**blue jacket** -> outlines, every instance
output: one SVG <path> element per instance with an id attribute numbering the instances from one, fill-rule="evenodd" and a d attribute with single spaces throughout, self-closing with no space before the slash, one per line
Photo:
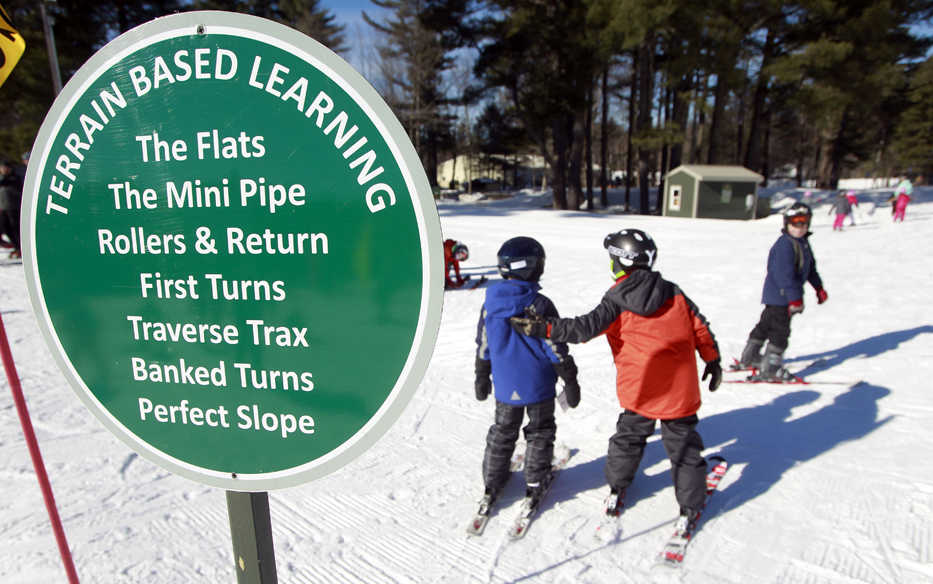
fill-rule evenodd
<path id="1" fill-rule="evenodd" d="M 785 230 L 771 248 L 768 257 L 767 272 L 762 293 L 762 303 L 766 305 L 781 305 L 786 306 L 792 301 L 803 299 L 803 284 L 809 281 L 817 291 L 823 287 L 821 279 L 816 268 L 816 262 L 808 241 L 809 234 L 799 239 L 790 236 Z"/>
<path id="2" fill-rule="evenodd" d="M 527 405 L 555 398 L 556 375 L 553 364 L 563 361 L 569 355 L 566 343 L 557 343 L 516 333 L 509 324 L 509 317 L 524 315 L 526 307 L 533 306 L 537 313 L 546 317 L 560 317 L 552 301 L 539 293 L 540 287 L 537 283 L 507 279 L 494 281 L 487 287 L 485 300 L 477 326 L 477 358 L 491 361 L 491 367 L 495 400 L 512 405 Z"/>

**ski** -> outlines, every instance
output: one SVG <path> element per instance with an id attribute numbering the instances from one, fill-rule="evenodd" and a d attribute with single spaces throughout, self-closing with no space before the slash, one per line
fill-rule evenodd
<path id="1" fill-rule="evenodd" d="M 707 474 L 706 496 L 699 514 L 693 524 L 688 526 L 684 529 L 676 529 L 664 546 L 658 558 L 658 564 L 675 568 L 682 564 L 686 551 L 687 546 L 698 529 L 699 522 L 710 499 L 717 489 L 720 482 L 728 469 L 728 463 L 723 457 L 715 456 L 709 459 L 712 469 Z"/>
<path id="2" fill-rule="evenodd" d="M 723 380 L 724 383 L 753 384 L 800 385 L 837 385 L 854 386 L 865 382 L 862 380 L 839 380 L 805 379 L 798 377 L 789 381 L 754 379 L 750 378 L 730 380 Z"/>
<path id="3" fill-rule="evenodd" d="M 474 290 L 483 285 L 488 279 L 485 275 L 478 280 L 471 280 L 470 284 L 464 286 L 469 290 Z"/>
<path id="4" fill-rule="evenodd" d="M 737 358 L 733 358 L 733 363 L 729 367 L 728 371 L 734 372 L 753 371 L 757 368 L 743 365 Z"/>
<path id="5" fill-rule="evenodd" d="M 794 375 L 788 379 L 764 379 L 755 373 L 745 378 L 739 379 L 724 379 L 723 381 L 727 383 L 767 384 L 786 384 L 809 385 L 810 382 L 798 376 Z"/>
<path id="6" fill-rule="evenodd" d="M 474 516 L 467 528 L 467 533 L 471 535 L 481 535 L 483 532 L 489 519 L 490 513 L 498 497 L 485 493 Z"/>
<path id="7" fill-rule="evenodd" d="M 722 379 L 727 383 L 763 383 L 786 384 L 808 384 L 808 382 L 798 375 L 785 371 L 788 377 L 781 379 L 768 379 L 762 378 L 757 367 L 752 366 L 748 367 L 742 365 L 739 360 L 734 358 L 732 363 L 729 367 L 729 372 L 747 372 L 751 373 L 745 378 L 731 379 Z"/>
<path id="8" fill-rule="evenodd" d="M 494 507 L 499 497 L 485 494 L 478 504 L 478 508 L 466 529 L 467 533 L 471 535 L 482 535 Z M 520 441 L 516 446 L 510 461 L 510 471 L 515 473 L 524 471 L 526 444 Z M 565 445 L 555 445 L 554 456 L 551 467 L 564 466 L 571 452 Z"/>
<path id="9" fill-rule="evenodd" d="M 728 369 L 729 372 L 747 372 L 751 374 L 747 377 L 742 379 L 725 380 L 731 383 L 774 383 L 809 384 L 800 374 L 789 374 L 793 377 L 785 380 L 765 380 L 761 378 L 757 367 L 751 366 L 744 366 L 737 358 L 733 358 L 733 362 Z M 804 371 L 827 361 L 827 358 L 818 358 L 810 362 L 806 359 L 801 360 L 807 365 L 797 371 Z M 798 361 L 793 362 L 798 364 Z"/>
<path id="10" fill-rule="evenodd" d="M 468 526 L 466 532 L 471 535 L 481 535 L 485 528 L 498 497 L 490 494 L 484 494 L 479 503 L 478 508 Z M 524 442 L 519 442 L 516 446 L 510 461 L 510 471 L 513 473 L 520 472 L 524 469 L 525 451 L 526 446 Z"/>
<path id="11" fill-rule="evenodd" d="M 571 455 L 570 449 L 563 447 L 555 447 L 554 459 L 551 470 L 544 482 L 542 490 L 537 498 L 526 496 L 521 503 L 518 514 L 513 521 L 508 531 L 508 537 L 514 541 L 524 536 L 537 513 L 542 502 L 550 490 L 557 475 L 566 465 Z"/>
<path id="12" fill-rule="evenodd" d="M 445 291 L 462 290 L 474 290 L 480 287 L 489 280 L 485 274 L 478 279 L 474 279 L 468 274 L 463 280 L 462 286 L 450 286 L 445 283 Z"/>

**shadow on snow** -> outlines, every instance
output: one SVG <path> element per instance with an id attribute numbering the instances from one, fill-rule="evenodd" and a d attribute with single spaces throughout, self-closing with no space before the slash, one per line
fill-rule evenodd
<path id="1" fill-rule="evenodd" d="M 714 507 L 736 508 L 764 493 L 777 484 L 788 469 L 813 459 L 844 443 L 864 437 L 890 421 L 892 417 L 878 419 L 878 401 L 891 393 L 889 388 L 861 382 L 852 386 L 835 398 L 832 403 L 805 415 L 790 420 L 794 409 L 813 402 L 821 395 L 815 390 L 799 390 L 779 396 L 769 403 L 725 412 L 701 419 L 697 428 L 707 446 L 726 444 L 716 453 L 724 456 L 732 466 L 744 465 L 740 477 L 723 490 L 723 495 L 713 499 Z M 644 471 L 667 459 L 657 431 L 646 447 L 638 473 L 626 493 L 626 513 L 672 484 L 669 466 L 662 472 L 648 474 Z M 544 503 L 543 511 L 581 491 L 603 488 L 609 493 L 603 471 L 607 457 L 603 457 L 572 466 L 564 470 L 551 495 Z M 672 511 L 676 509 L 676 502 L 671 498 Z"/>
<path id="2" fill-rule="evenodd" d="M 900 344 L 911 340 L 916 336 L 933 333 L 933 325 L 925 325 L 909 329 L 881 334 L 858 341 L 837 349 L 786 359 L 787 363 L 803 361 L 815 361 L 797 373 L 803 377 L 816 374 L 832 368 L 852 358 L 870 358 L 898 348 Z"/>

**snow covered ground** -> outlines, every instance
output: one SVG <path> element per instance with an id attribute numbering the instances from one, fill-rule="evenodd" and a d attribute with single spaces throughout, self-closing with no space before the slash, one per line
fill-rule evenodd
<path id="1" fill-rule="evenodd" d="M 792 386 L 725 384 L 715 393 L 703 392 L 700 429 L 709 453 L 722 453 L 732 464 L 679 573 L 652 570 L 653 560 L 669 534 L 677 511 L 663 450 L 657 436 L 649 443 L 642 467 L 628 495 L 622 533 L 614 542 L 599 541 L 594 534 L 606 490 L 603 473 L 606 446 L 618 414 L 611 357 L 603 338 L 571 347 L 579 366 L 583 398 L 579 408 L 558 414 L 558 439 L 575 451 L 524 540 L 510 543 L 504 534 L 524 489 L 520 477 L 512 478 L 501 508 L 482 537 L 469 538 L 464 531 L 482 489 L 480 469 L 485 433 L 492 418 L 493 403 L 475 401 L 472 386 L 475 323 L 483 298 L 483 290 L 447 292 L 438 344 L 420 389 L 398 422 L 375 447 L 342 470 L 318 481 L 269 495 L 280 583 L 613 583 L 640 582 L 828 584 L 859 582 L 878 584 L 933 582 L 933 386 L 933 318 L 930 301 L 933 276 L 929 252 L 933 238 L 933 187 L 920 187 L 903 224 L 892 224 L 886 191 L 862 191 L 856 226 L 833 233 L 826 203 L 816 204 L 812 241 L 830 301 L 818 307 L 812 289 L 806 291 L 806 312 L 795 318 L 787 360 L 814 383 Z M 43 343 L 28 301 L 22 265 L 0 265 L 0 308 L 81 582 L 210 583 L 236 581 L 224 493 L 169 474 L 133 453 L 98 423 L 71 391 Z M 658 270 L 685 290 L 709 319 L 726 358 L 738 354 L 757 316 L 766 255 L 781 226 L 778 215 L 753 222 L 702 220 L 548 210 L 550 195 L 530 193 L 503 200 L 439 203 L 443 232 L 470 247 L 469 272 L 493 274 L 496 250 L 509 236 L 526 235 L 539 239 L 549 254 L 542 285 L 564 316 L 591 310 L 611 283 L 602 236 L 626 226 L 652 233 L 659 246 Z M 66 581 L 5 376 L 0 373 L 0 582 L 38 584 Z M 802 195 L 801 189 L 775 194 L 775 203 Z"/>

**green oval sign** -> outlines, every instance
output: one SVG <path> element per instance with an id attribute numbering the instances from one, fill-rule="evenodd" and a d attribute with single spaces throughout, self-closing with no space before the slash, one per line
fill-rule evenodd
<path id="1" fill-rule="evenodd" d="M 395 421 L 419 384 L 436 340 L 443 295 L 440 227 L 428 181 L 405 131 L 372 87 L 337 55 L 297 31 L 260 18 L 221 12 L 193 12 L 162 18 L 129 31 L 103 48 L 74 76 L 54 104 L 38 135 L 26 180 L 24 250 L 31 299 L 49 345 L 80 398 L 110 430 L 143 455 L 171 471 L 203 483 L 232 490 L 255 491 L 292 486 L 331 472 L 364 451 Z"/>

